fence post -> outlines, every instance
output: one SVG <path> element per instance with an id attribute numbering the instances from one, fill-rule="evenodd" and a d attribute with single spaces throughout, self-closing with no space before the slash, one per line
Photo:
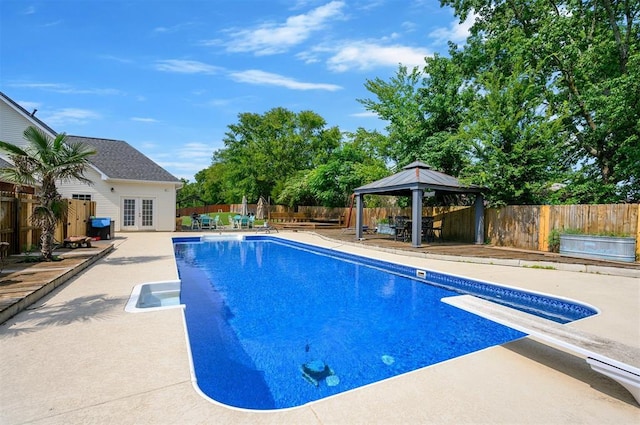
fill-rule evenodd
<path id="1" fill-rule="evenodd" d="M 12 224 L 13 229 L 14 229 L 11 240 L 12 246 L 11 248 L 13 253 L 17 254 L 21 253 L 20 242 L 21 218 L 21 203 L 17 193 L 14 198 L 14 202 L 15 208 L 14 221 Z"/>
<path id="2" fill-rule="evenodd" d="M 637 260 L 640 256 L 640 203 L 638 203 L 637 206 L 637 217 L 636 236 L 636 258 Z"/>
<path id="3" fill-rule="evenodd" d="M 550 232 L 550 205 L 541 205 L 539 209 L 539 218 L 538 241 L 538 250 L 545 252 L 549 251 L 549 245 L 548 240 Z"/>

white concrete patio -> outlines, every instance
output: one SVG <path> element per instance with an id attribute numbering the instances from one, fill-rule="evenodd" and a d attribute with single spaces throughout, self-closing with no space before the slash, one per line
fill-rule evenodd
<path id="1" fill-rule="evenodd" d="M 129 424 L 268 424 L 419 424 L 430 423 L 455 424 L 640 424 L 640 408 L 631 395 L 617 383 L 591 370 L 585 360 L 526 338 L 423 369 L 297 408 L 270 412 L 250 412 L 224 407 L 203 398 L 193 386 L 182 309 L 130 314 L 123 310 L 133 287 L 140 283 L 175 279 L 177 275 L 171 241 L 172 233 L 131 233 L 117 235 L 114 251 L 65 285 L 0 326 L 0 424 L 69 424 L 106 423 Z M 594 305 L 602 314 L 567 325 L 640 348 L 640 278 L 552 270 L 434 260 L 387 253 L 349 245 L 300 232 L 283 232 L 272 236 L 285 237 L 368 256 L 567 297 Z"/>

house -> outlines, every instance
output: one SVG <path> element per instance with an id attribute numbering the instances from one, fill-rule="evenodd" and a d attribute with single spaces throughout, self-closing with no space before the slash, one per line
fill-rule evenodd
<path id="1" fill-rule="evenodd" d="M 67 135 L 68 142 L 81 142 L 93 148 L 97 153 L 89 158 L 91 164 L 84 175 L 94 183 L 90 185 L 79 182 L 60 182 L 57 188 L 64 198 L 96 201 L 96 216 L 110 218 L 114 222 L 114 231 L 173 231 L 175 227 L 176 193 L 182 186 L 181 181 L 130 145 L 126 141 Z M 53 138 L 57 136 L 56 132 L 35 116 L 36 110 L 31 113 L 0 91 L 0 140 L 23 147 L 26 143 L 22 134 L 27 127 L 34 126 Z"/>

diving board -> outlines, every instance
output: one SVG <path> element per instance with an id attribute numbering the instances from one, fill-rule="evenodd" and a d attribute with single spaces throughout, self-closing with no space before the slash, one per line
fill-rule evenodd
<path id="1" fill-rule="evenodd" d="M 443 302 L 529 335 L 538 341 L 566 349 L 585 357 L 592 369 L 618 382 L 632 394 L 636 401 L 640 404 L 640 348 L 629 346 L 619 342 L 605 338 L 546 319 L 470 295 L 462 295 L 443 298 Z"/>

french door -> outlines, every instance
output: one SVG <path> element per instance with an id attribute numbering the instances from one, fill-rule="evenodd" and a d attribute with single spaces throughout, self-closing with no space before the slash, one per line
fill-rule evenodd
<path id="1" fill-rule="evenodd" d="M 155 225 L 154 219 L 155 215 L 155 207 L 154 199 L 150 198 L 143 198 L 138 197 L 134 198 L 122 198 L 122 230 L 155 230 Z"/>

